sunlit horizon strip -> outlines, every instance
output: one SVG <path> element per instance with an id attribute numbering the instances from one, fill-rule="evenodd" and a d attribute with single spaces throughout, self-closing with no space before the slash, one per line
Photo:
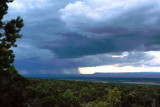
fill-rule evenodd
<path id="1" fill-rule="evenodd" d="M 133 72 L 160 72 L 160 67 L 153 67 L 143 66 L 139 67 L 129 66 L 125 66 L 111 65 L 105 65 L 103 66 L 89 67 L 82 67 L 78 68 L 78 69 L 81 75 L 82 74 L 87 74 L 102 73 L 118 73 Z"/>

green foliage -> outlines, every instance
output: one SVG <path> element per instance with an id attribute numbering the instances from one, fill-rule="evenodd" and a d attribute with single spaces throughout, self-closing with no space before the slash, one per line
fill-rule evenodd
<path id="1" fill-rule="evenodd" d="M 3 107 L 13 107 L 13 106 L 17 107 L 21 107 L 25 105 L 26 97 L 25 88 L 27 86 L 28 82 L 26 79 L 19 74 L 18 73 L 13 64 L 15 55 L 14 54 L 12 49 L 10 48 L 18 46 L 15 44 L 17 39 L 22 37 L 21 33 L 20 35 L 19 33 L 22 27 L 24 26 L 23 21 L 24 20 L 19 17 L 18 17 L 9 21 L 2 21 L 5 14 L 7 14 L 8 6 L 7 4 L 13 2 L 13 0 L 0 0 L 0 106 Z"/>
<path id="2" fill-rule="evenodd" d="M 0 0 L 0 72 L 3 71 L 8 71 L 6 70 L 10 71 L 11 69 L 12 63 L 13 65 L 15 55 L 13 53 L 13 49 L 12 51 L 11 47 L 17 47 L 17 45 L 15 43 L 17 39 L 22 37 L 21 33 L 20 35 L 19 33 L 21 29 L 24 25 L 23 23 L 23 19 L 22 19 L 19 17 L 16 18 L 18 19 L 11 19 L 13 20 L 3 22 L 2 20 L 5 14 L 7 14 L 8 7 L 7 3 L 13 2 L 13 0 Z"/>
<path id="3" fill-rule="evenodd" d="M 10 71 L 4 71 L 0 72 L 0 94 L 1 92 L 0 101 L 0 105 L 3 107 L 13 107 L 11 106 L 22 107 L 20 106 L 24 105 L 26 93 L 25 92 L 25 88 L 28 84 L 28 82 L 25 78 L 18 74 L 16 69 L 15 69 L 13 65 L 12 65 L 10 69 L 11 69 L 11 73 Z"/>
<path id="4" fill-rule="evenodd" d="M 153 107 L 159 107 L 160 105 L 160 87 L 158 86 L 144 86 L 113 84 L 86 82 L 77 81 L 57 80 L 51 80 L 45 79 L 47 80 L 35 79 L 27 79 L 27 80 L 16 73 L 7 73 L 11 75 L 12 75 L 13 78 L 0 78 L 0 79 L 4 81 L 3 84 L 0 84 L 2 88 L 0 88 L 0 92 L 6 94 L 1 94 L 0 99 L 0 105 L 6 105 L 3 107 L 9 107 L 15 105 L 17 106 L 15 107 L 22 107 L 27 104 L 28 105 L 32 107 L 81 107 L 79 106 L 86 107 Z M 19 93 L 17 94 L 14 93 Z M 15 104 L 20 104 L 18 105 Z"/>
<path id="5" fill-rule="evenodd" d="M 107 102 L 108 103 L 108 107 L 121 107 L 121 97 L 120 92 L 116 86 L 114 89 L 109 91 Z"/>
<path id="6" fill-rule="evenodd" d="M 62 103 L 63 101 L 63 105 L 61 106 L 68 107 L 80 107 L 80 104 L 77 97 L 75 96 L 71 90 L 68 90 L 64 93 L 63 94 L 61 100 Z"/>
<path id="7" fill-rule="evenodd" d="M 83 102 L 89 102 L 90 100 L 90 95 L 89 97 L 90 90 L 86 87 L 82 87 L 80 91 L 81 94 L 79 94 L 80 101 Z"/>
<path id="8" fill-rule="evenodd" d="M 108 107 L 108 103 L 104 101 L 93 101 L 95 102 L 90 102 L 86 104 L 82 105 L 85 107 Z"/>
<path id="9" fill-rule="evenodd" d="M 99 83 L 87 82 L 77 81 L 57 80 L 51 80 L 45 79 L 47 80 L 35 79 L 29 79 L 30 83 L 31 84 L 26 87 L 26 96 L 28 104 L 34 107 L 80 107 L 78 106 L 87 107 L 151 107 L 153 106 L 158 107 L 160 104 L 159 99 L 160 101 L 160 92 L 159 94 L 160 87 L 158 86 L 155 87 L 151 86 L 140 86 L 128 85 Z"/>

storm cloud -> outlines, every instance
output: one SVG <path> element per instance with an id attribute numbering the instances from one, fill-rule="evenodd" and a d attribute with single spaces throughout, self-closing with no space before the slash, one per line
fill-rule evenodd
<path id="1" fill-rule="evenodd" d="M 21 16 L 24 20 L 25 25 L 21 33 L 23 34 L 23 38 L 17 42 L 19 47 L 14 49 L 16 56 L 16 60 L 15 64 L 17 68 L 21 73 L 25 72 L 32 73 L 70 73 L 79 73 L 77 68 L 89 66 L 108 65 L 120 63 L 123 65 L 131 64 L 132 66 L 136 66 L 145 64 L 148 66 L 154 66 L 148 63 L 150 60 L 154 59 L 154 56 L 146 54 L 146 52 L 151 51 L 160 51 L 160 15 L 158 14 L 160 9 L 160 2 L 156 0 L 116 0 L 112 1 L 108 0 L 82 0 L 78 1 L 70 0 L 65 0 L 61 1 L 57 0 L 15 0 L 13 3 L 9 4 L 9 10 L 8 15 L 5 16 L 5 20 L 8 20 L 17 16 Z M 125 52 L 129 52 L 129 55 L 122 58 L 115 59 L 111 56 L 117 55 L 121 55 Z M 131 54 L 133 52 L 136 54 Z M 147 63 L 143 63 L 146 61 Z"/>

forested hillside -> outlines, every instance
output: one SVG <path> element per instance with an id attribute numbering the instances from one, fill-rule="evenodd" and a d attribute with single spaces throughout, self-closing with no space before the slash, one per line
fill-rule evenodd
<path id="1" fill-rule="evenodd" d="M 111 84 L 107 83 L 89 82 L 76 81 L 62 80 L 37 79 L 27 79 L 22 77 L 21 80 L 16 80 L 17 82 L 13 85 L 9 87 L 5 88 L 7 87 L 2 86 L 0 91 L 1 95 L 0 98 L 1 100 L 0 105 L 3 107 L 13 107 L 11 106 L 22 107 L 28 106 L 35 107 L 159 107 L 160 105 L 160 87 L 158 86 L 145 86 L 133 85 Z M 21 82 L 24 81 L 23 83 Z"/>

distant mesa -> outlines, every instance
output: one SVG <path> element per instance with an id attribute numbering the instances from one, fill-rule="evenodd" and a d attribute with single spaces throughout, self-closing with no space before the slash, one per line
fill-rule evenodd
<path id="1" fill-rule="evenodd" d="M 128 72 L 126 73 L 96 73 L 92 74 L 93 76 L 100 77 L 133 77 L 142 78 L 140 77 L 147 78 L 160 78 L 160 72 Z"/>

